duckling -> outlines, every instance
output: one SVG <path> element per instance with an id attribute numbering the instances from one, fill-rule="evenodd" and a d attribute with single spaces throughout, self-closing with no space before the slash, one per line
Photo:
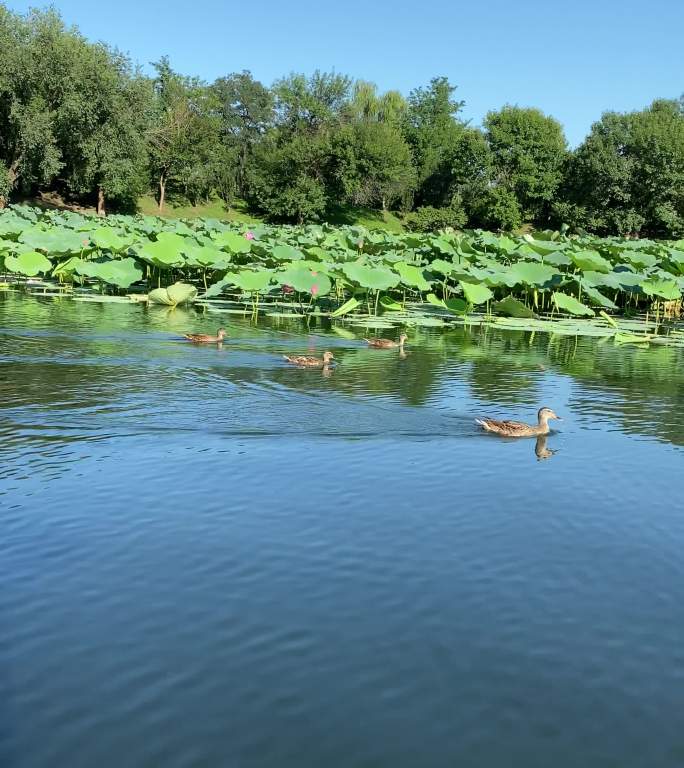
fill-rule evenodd
<path id="1" fill-rule="evenodd" d="M 381 338 L 365 339 L 369 347 L 374 348 L 385 349 L 399 347 L 402 351 L 405 342 L 407 341 L 408 337 L 405 333 L 402 333 L 398 342 L 390 339 Z"/>
<path id="2" fill-rule="evenodd" d="M 311 356 L 293 356 L 283 355 L 284 359 L 288 362 L 301 367 L 326 368 L 329 366 L 334 357 L 333 353 L 329 351 L 325 351 L 322 358 L 323 359 Z"/>
<path id="3" fill-rule="evenodd" d="M 203 334 L 184 334 L 184 338 L 194 343 L 221 343 L 227 334 L 224 328 L 220 328 L 217 332 L 216 336 L 214 336 Z"/>
<path id="4" fill-rule="evenodd" d="M 551 409 L 543 406 L 538 412 L 538 425 L 534 426 L 519 422 L 506 420 L 500 421 L 489 418 L 475 419 L 476 423 L 486 431 L 491 432 L 508 437 L 528 437 L 532 436 L 545 435 L 550 432 L 548 422 L 551 419 L 563 420 Z"/>

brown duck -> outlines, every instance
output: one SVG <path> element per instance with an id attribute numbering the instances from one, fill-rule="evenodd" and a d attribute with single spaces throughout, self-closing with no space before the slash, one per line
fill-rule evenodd
<path id="1" fill-rule="evenodd" d="M 475 419 L 476 423 L 486 431 L 508 437 L 527 437 L 545 435 L 550 432 L 548 423 L 550 419 L 562 420 L 553 410 L 543 406 L 538 412 L 538 424 L 535 426 L 513 421 L 506 420 L 500 421 L 489 418 Z"/>
<path id="2" fill-rule="evenodd" d="M 301 367 L 324 368 L 329 366 L 334 357 L 333 352 L 325 351 L 322 358 L 310 356 L 293 356 L 283 355 L 284 359 L 288 362 Z"/>
<path id="3" fill-rule="evenodd" d="M 405 334 L 401 334 L 398 342 L 390 339 L 381 338 L 365 339 L 369 347 L 383 349 L 394 348 L 399 347 L 401 350 L 409 337 Z"/>
<path id="4" fill-rule="evenodd" d="M 226 329 L 220 328 L 215 336 L 204 334 L 184 334 L 184 338 L 194 343 L 221 343 L 224 339 L 226 335 Z"/>

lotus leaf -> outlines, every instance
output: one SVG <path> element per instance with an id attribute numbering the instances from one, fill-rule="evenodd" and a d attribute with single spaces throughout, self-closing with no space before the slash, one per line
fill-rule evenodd
<path id="1" fill-rule="evenodd" d="M 400 279 L 399 275 L 384 267 L 372 267 L 356 262 L 354 263 L 347 263 L 342 266 L 343 271 L 348 278 L 362 287 L 367 289 L 384 290 L 394 287 L 399 283 Z"/>
<path id="2" fill-rule="evenodd" d="M 521 283 L 532 286 L 543 286 L 551 283 L 558 274 L 558 272 L 555 268 L 542 263 L 532 262 L 517 262 L 510 270 L 511 274 Z"/>
<path id="3" fill-rule="evenodd" d="M 498 313 L 511 317 L 520 318 L 538 318 L 537 314 L 524 304 L 512 296 L 509 296 L 504 299 L 493 304 L 493 310 Z"/>
<path id="4" fill-rule="evenodd" d="M 324 273 L 300 267 L 297 265 L 275 274 L 274 278 L 279 285 L 285 285 L 290 286 L 299 292 L 309 293 L 316 296 L 320 296 L 327 295 L 333 287 L 330 278 Z"/>
<path id="5" fill-rule="evenodd" d="M 225 231 L 217 233 L 212 233 L 212 237 L 217 247 L 227 250 L 234 254 L 245 253 L 250 251 L 252 241 L 248 240 L 245 236 L 232 231 Z"/>
<path id="6" fill-rule="evenodd" d="M 476 305 L 484 303 L 488 301 L 493 297 L 493 293 L 487 286 L 480 284 L 476 284 L 463 281 L 460 281 L 460 285 L 462 289 L 467 302 L 472 305 Z"/>
<path id="7" fill-rule="evenodd" d="M 421 291 L 429 290 L 432 284 L 425 279 L 423 270 L 417 266 L 411 265 L 403 261 L 399 261 L 392 265 L 400 276 L 402 283 L 410 287 L 415 288 Z"/>
<path id="8" fill-rule="evenodd" d="M 331 314 L 332 317 L 339 317 L 349 313 L 355 309 L 360 305 L 360 301 L 357 298 L 353 297 L 348 300 Z"/>
<path id="9" fill-rule="evenodd" d="M 7 270 L 29 276 L 34 276 L 40 273 L 46 273 L 52 268 L 52 264 L 48 258 L 42 254 L 35 251 L 25 251 L 17 256 L 11 255 L 5 256 L 5 266 Z"/>
<path id="10" fill-rule="evenodd" d="M 110 227 L 101 227 L 90 234 L 90 240 L 100 249 L 113 251 L 118 253 L 128 248 L 131 244 L 132 240 L 126 240 L 121 237 Z"/>
<path id="11" fill-rule="evenodd" d="M 584 251 L 572 252 L 569 254 L 573 263 L 583 271 L 590 271 L 606 273 L 611 272 L 612 266 L 610 262 L 599 254 L 598 251 L 592 250 L 582 250 Z"/>
<path id="12" fill-rule="evenodd" d="M 674 280 L 670 280 L 652 277 L 642 282 L 641 285 L 643 292 L 650 296 L 657 296 L 669 301 L 677 300 L 681 298 L 681 291 L 678 283 Z"/>
<path id="13" fill-rule="evenodd" d="M 559 310 L 564 311 L 577 316 L 594 316 L 594 311 L 582 303 L 574 297 L 559 292 L 555 292 L 552 294 L 553 302 Z"/>

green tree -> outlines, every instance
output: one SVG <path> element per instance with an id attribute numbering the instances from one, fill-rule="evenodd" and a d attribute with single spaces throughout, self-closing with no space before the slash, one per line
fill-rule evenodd
<path id="1" fill-rule="evenodd" d="M 360 123 L 385 123 L 398 126 L 406 114 L 408 106 L 403 96 L 396 90 L 387 91 L 383 94 L 378 93 L 377 86 L 371 82 L 359 80 L 354 83 L 352 96 L 345 108 L 345 117 L 349 122 Z"/>
<path id="2" fill-rule="evenodd" d="M 416 204 L 440 207 L 449 205 L 453 196 L 452 183 L 452 158 L 465 126 L 457 117 L 465 102 L 452 98 L 456 88 L 450 84 L 446 77 L 432 78 L 428 87 L 415 89 L 410 93 L 404 125 L 404 134 L 412 150 L 417 173 Z"/>
<path id="3" fill-rule="evenodd" d="M 348 102 L 352 83 L 349 77 L 335 73 L 316 72 L 308 78 L 302 74 L 293 74 L 276 82 L 272 88 L 276 99 L 277 123 L 280 131 L 292 134 L 317 133 L 330 127 L 338 122 L 341 114 Z"/>
<path id="4" fill-rule="evenodd" d="M 492 152 L 496 184 L 514 195 L 518 202 L 523 219 L 542 226 L 548 219 L 552 205 L 562 181 L 567 152 L 567 143 L 561 126 L 554 118 L 544 115 L 540 110 L 506 105 L 501 110 L 488 113 L 484 121 L 486 136 Z"/>
<path id="5" fill-rule="evenodd" d="M 351 204 L 372 207 L 381 207 L 383 212 L 396 202 L 406 202 L 415 184 L 415 174 L 410 149 L 396 126 L 391 123 L 365 121 L 354 125 L 345 126 L 334 134 L 332 139 L 335 170 L 334 174 L 345 200 Z"/>
<path id="6" fill-rule="evenodd" d="M 522 212 L 518 200 L 512 191 L 503 186 L 490 186 L 474 199 L 470 208 L 470 225 L 490 230 L 510 231 L 519 227 L 522 223 Z"/>
<path id="7" fill-rule="evenodd" d="M 152 101 L 150 82 L 135 72 L 127 58 L 101 45 L 75 47 L 72 59 L 72 77 L 79 87 L 65 94 L 57 114 L 56 129 L 64 161 L 63 177 L 69 191 L 77 195 L 96 196 L 98 214 L 104 215 L 106 198 L 121 208 L 135 210 L 138 197 L 146 190 L 147 156 L 145 137 Z"/>
<path id="8" fill-rule="evenodd" d="M 275 221 L 295 221 L 300 223 L 321 218 L 327 208 L 331 189 L 331 135 L 339 129 L 348 106 L 351 83 L 350 78 L 334 73 L 316 72 L 309 78 L 297 73 L 275 83 L 273 89 L 276 101 L 276 123 L 255 149 L 253 162 L 247 173 L 246 198 L 255 209 Z"/>
<path id="9" fill-rule="evenodd" d="M 252 158 L 254 148 L 272 124 L 274 116 L 274 97 L 270 90 L 254 78 L 248 70 L 217 79 L 211 87 L 216 100 L 221 120 L 221 138 L 224 169 L 226 164 L 232 164 L 235 169 L 235 177 L 232 186 L 224 170 L 218 173 L 219 192 L 223 188 L 222 198 L 230 186 L 244 194 L 247 167 Z"/>
<path id="10" fill-rule="evenodd" d="M 159 211 L 163 210 L 168 190 L 179 192 L 194 202 L 210 193 L 215 179 L 215 163 L 220 132 L 220 119 L 217 113 L 214 96 L 208 88 L 195 79 L 183 77 L 172 70 L 167 57 L 163 57 L 160 61 L 154 64 L 157 74 L 155 81 L 155 99 L 148 139 L 151 175 L 158 190 L 157 196 Z"/>
<path id="11" fill-rule="evenodd" d="M 684 233 L 684 101 L 680 100 L 657 100 L 646 110 L 624 114 L 608 112 L 593 126 L 587 138 L 572 156 L 567 168 L 563 200 L 556 205 L 555 212 L 558 220 L 602 234 L 644 234 L 663 237 L 681 237 Z"/>
<path id="12" fill-rule="evenodd" d="M 54 119 L 60 88 L 57 61 L 50 72 L 46 72 L 44 64 L 46 58 L 65 36 L 64 26 L 55 11 L 33 12 L 25 17 L 13 13 L 0 4 L 0 132 L 0 208 L 4 207 L 10 194 L 20 187 L 28 191 L 33 185 L 49 183 L 62 167 L 61 155 L 54 132 Z"/>
<path id="13" fill-rule="evenodd" d="M 280 141 L 275 134 L 260 143 L 255 150 L 254 161 L 247 171 L 246 198 L 251 207 L 272 221 L 301 223 L 320 220 L 328 205 L 327 179 L 330 156 L 329 143 L 325 137 L 311 137 L 296 135 Z"/>
<path id="14" fill-rule="evenodd" d="M 684 98 L 677 100 L 655 100 L 649 108 L 633 115 L 630 151 L 636 160 L 633 167 L 633 198 L 645 217 L 645 227 L 649 235 L 664 237 L 684 237 Z"/>

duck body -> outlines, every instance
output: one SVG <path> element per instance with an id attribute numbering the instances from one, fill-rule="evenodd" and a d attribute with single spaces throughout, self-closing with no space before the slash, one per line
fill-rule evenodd
<path id="1" fill-rule="evenodd" d="M 550 429 L 548 423 L 550 419 L 560 419 L 553 410 L 546 408 L 541 408 L 538 413 L 538 425 L 531 425 L 520 422 L 508 420 L 497 420 L 485 417 L 481 419 L 475 419 L 476 423 L 486 431 L 507 437 L 532 437 L 549 434 Z"/>
<path id="2" fill-rule="evenodd" d="M 194 343 L 221 343 L 224 339 L 226 335 L 226 329 L 220 328 L 215 336 L 204 334 L 184 334 L 184 338 Z"/>
<path id="3" fill-rule="evenodd" d="M 325 352 L 322 358 L 318 358 L 313 356 L 295 355 L 291 356 L 285 355 L 283 356 L 286 361 L 290 363 L 301 367 L 320 368 L 325 368 L 329 366 L 334 357 L 331 352 Z"/>
<path id="4" fill-rule="evenodd" d="M 404 344 L 408 337 L 404 333 L 400 337 L 399 341 L 383 338 L 364 339 L 367 343 L 369 347 L 382 349 L 395 348 L 399 347 L 403 349 Z"/>

